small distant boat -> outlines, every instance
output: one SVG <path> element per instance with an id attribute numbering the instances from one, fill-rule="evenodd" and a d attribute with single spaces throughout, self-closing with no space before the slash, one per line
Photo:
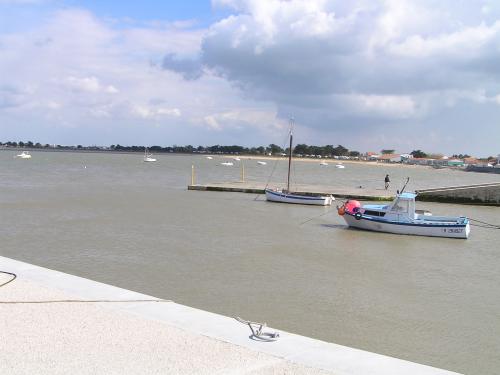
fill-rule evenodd
<path id="1" fill-rule="evenodd" d="M 432 216 L 431 212 L 415 210 L 415 201 L 416 193 L 403 192 L 398 194 L 391 204 L 385 205 L 361 205 L 357 200 L 348 200 L 345 204 L 338 208 L 338 214 L 342 216 L 346 222 L 348 226 L 365 230 L 400 234 L 455 238 L 467 239 L 470 232 L 470 226 L 468 217 L 462 217 Z"/>
<path id="2" fill-rule="evenodd" d="M 236 158 L 233 158 L 233 160 L 238 161 L 242 160 L 238 157 L 234 157 Z"/>
<path id="3" fill-rule="evenodd" d="M 157 159 L 152 157 L 152 154 L 148 152 L 148 148 L 146 146 L 143 161 L 146 162 L 156 162 L 157 160 Z"/>
<path id="4" fill-rule="evenodd" d="M 214 158 L 210 156 L 206 156 L 206 159 L 211 160 Z"/>
<path id="5" fill-rule="evenodd" d="M 262 165 L 266 165 L 267 163 L 268 162 L 261 161 L 257 161 L 257 164 Z"/>
<path id="6" fill-rule="evenodd" d="M 266 188 L 265 190 L 266 198 L 268 201 L 284 203 L 301 204 L 326 206 L 327 205 L 331 205 L 334 199 L 333 195 L 328 195 L 318 196 L 295 192 L 290 191 L 290 173 L 292 161 L 292 142 L 293 136 L 292 132 L 293 128 L 293 119 L 290 120 L 289 138 L 290 142 L 289 146 L 288 165 L 287 185 L 286 189 L 272 189 Z"/>
<path id="7" fill-rule="evenodd" d="M 328 166 L 328 163 L 326 162 L 322 162 L 318 164 L 321 166 Z"/>
<path id="8" fill-rule="evenodd" d="M 234 165 L 233 162 L 222 162 L 221 165 L 226 166 L 232 166 Z"/>
<path id="9" fill-rule="evenodd" d="M 25 151 L 22 151 L 24 152 L 20 152 L 22 153 L 17 155 L 14 157 L 24 159 L 28 159 L 32 158 L 31 154 L 29 152 Z"/>
<path id="10" fill-rule="evenodd" d="M 344 165 L 339 163 L 340 164 L 336 164 L 335 167 L 336 168 L 340 169 L 344 169 L 346 167 Z"/>

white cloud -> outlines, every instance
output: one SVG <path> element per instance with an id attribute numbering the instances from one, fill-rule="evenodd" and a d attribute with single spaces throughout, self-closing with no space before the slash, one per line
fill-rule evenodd
<path id="1" fill-rule="evenodd" d="M 479 132 L 494 130 L 491 139 L 500 137 L 495 121 L 500 115 L 500 71 L 497 64 L 500 59 L 500 8 L 494 1 L 483 1 L 480 5 L 467 2 L 419 0 L 356 0 L 349 2 L 318 0 L 212 0 L 213 7 L 230 7 L 232 14 L 202 30 L 187 24 L 161 22 L 145 25 L 101 19 L 83 9 L 57 9 L 48 17 L 43 13 L 39 22 L 20 32 L 0 33 L 0 71 L 10 73 L 0 75 L 0 128 L 4 134 L 18 134 L 11 123 L 36 123 L 44 137 L 74 136 L 67 143 L 126 143 L 141 142 L 141 137 L 167 139 L 172 143 L 239 143 L 254 145 L 281 141 L 284 122 L 293 114 L 308 143 L 333 143 L 345 137 L 356 141 L 348 147 L 365 147 L 363 139 L 380 143 L 374 148 L 393 148 L 399 145 L 382 143 L 398 141 L 404 146 L 412 132 L 448 137 L 451 128 L 470 128 L 471 117 Z M 416 147 L 425 148 L 426 137 L 418 137 Z M 56 132 L 59 126 L 67 128 L 70 123 L 72 132 Z M 65 139 L 43 139 L 49 143 L 62 143 Z M 151 133 L 144 131 L 143 124 L 150 124 Z M 454 147 L 461 142 L 453 139 L 448 147 Z M 471 141 L 463 139 L 462 144 L 470 147 Z"/>
<path id="2" fill-rule="evenodd" d="M 262 1 L 250 0 L 219 0 L 212 3 L 219 7 L 227 6 L 236 11 L 233 15 L 212 25 L 203 43 L 203 62 L 213 71 L 232 82 L 252 98 L 269 100 L 277 104 L 279 114 L 295 113 L 302 117 L 303 126 L 310 129 L 312 134 L 320 130 L 333 136 L 358 132 L 372 137 L 383 128 L 404 140 L 411 128 L 427 129 L 422 133 L 447 134 L 450 126 L 469 128 L 468 116 L 457 117 L 456 112 L 465 105 L 485 122 L 483 126 L 492 126 L 494 118 L 485 119 L 486 113 L 495 110 L 496 98 L 500 91 L 498 61 L 500 57 L 500 8 L 489 1 L 482 7 L 472 3 L 445 0 L 441 2 L 402 0 L 335 2 L 319 0 Z M 439 117 L 441 122 L 436 130 L 435 119 Z"/>
<path id="3" fill-rule="evenodd" d="M 158 119 L 164 116 L 179 117 L 181 116 L 181 111 L 177 108 L 155 108 L 147 106 L 140 105 L 136 105 L 132 107 L 131 111 L 134 115 L 144 119 Z"/>
<path id="4" fill-rule="evenodd" d="M 224 130 L 239 130 L 249 130 L 250 129 L 257 130 L 263 133 L 268 133 L 272 134 L 279 130 L 283 130 L 283 121 L 278 118 L 275 110 L 271 109 L 241 108 L 238 109 L 215 113 L 208 115 L 203 118 L 203 122 L 209 130 L 221 131 Z"/>
<path id="5" fill-rule="evenodd" d="M 495 43 L 500 37 L 500 21 L 499 21 L 490 26 L 483 24 L 473 27 L 468 27 L 452 33 L 424 38 L 420 35 L 413 35 L 400 43 L 390 45 L 388 50 L 395 55 L 420 59 L 424 59 L 435 56 L 447 59 L 453 58 L 463 60 L 470 60 L 473 58 L 481 57 L 482 49 L 490 43 Z M 467 54 L 463 53 L 467 50 Z"/>
<path id="6" fill-rule="evenodd" d="M 376 95 L 362 95 L 351 94 L 347 95 L 342 95 L 337 98 L 350 108 L 352 112 L 377 117 L 379 116 L 400 119 L 410 118 L 416 115 L 417 111 L 415 100 L 408 96 Z"/>
<path id="7" fill-rule="evenodd" d="M 67 77 L 66 82 L 69 87 L 75 90 L 91 92 L 92 93 L 104 92 L 105 93 L 114 94 L 119 92 L 114 86 L 110 85 L 102 85 L 97 78 L 93 76 L 91 77 L 84 77 L 80 78 L 69 76 L 71 77 Z"/>
<path id="8" fill-rule="evenodd" d="M 21 127 L 15 128 L 9 125 L 15 122 L 38 124 L 34 128 L 26 129 L 26 138 L 32 138 L 39 133 L 41 143 L 115 143 L 130 144 L 143 142 L 150 144 L 160 138 L 177 143 L 209 143 L 202 126 L 204 117 L 232 109 L 258 105 L 255 101 L 241 98 L 239 91 L 226 81 L 209 73 L 195 81 L 186 81 L 178 74 L 160 68 L 160 62 L 167 53 L 184 58 L 195 58 L 200 51 L 201 38 L 206 31 L 172 24 L 137 27 L 115 28 L 113 23 L 108 23 L 81 9 L 57 10 L 30 30 L 12 34 L 0 34 L 0 70 L 9 74 L 0 76 L 0 128 L 5 137 L 19 133 Z M 145 132 L 141 124 L 161 125 Z M 250 142 L 257 142 L 258 135 L 245 138 Z M 247 130 L 242 129 L 231 135 L 236 138 Z M 62 134 L 67 135 L 68 139 L 61 139 Z M 235 138 L 230 143 L 240 143 Z M 162 134 L 154 133 L 161 128 Z M 223 141 L 214 139 L 215 144 Z"/>

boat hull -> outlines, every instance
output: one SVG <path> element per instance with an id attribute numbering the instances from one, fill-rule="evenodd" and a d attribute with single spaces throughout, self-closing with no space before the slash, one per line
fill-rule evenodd
<path id="1" fill-rule="evenodd" d="M 334 199 L 334 196 L 308 196 L 296 194 L 286 193 L 267 189 L 265 190 L 266 198 L 268 201 L 284 203 L 298 204 L 315 205 L 319 205 L 324 206 L 331 205 Z"/>
<path id="2" fill-rule="evenodd" d="M 351 227 L 365 230 L 390 233 L 398 234 L 413 235 L 467 239 L 471 230 L 468 222 L 464 224 L 425 223 L 412 223 L 385 221 L 375 218 L 363 216 L 357 218 L 351 213 L 346 212 L 343 216 L 347 224 Z"/>

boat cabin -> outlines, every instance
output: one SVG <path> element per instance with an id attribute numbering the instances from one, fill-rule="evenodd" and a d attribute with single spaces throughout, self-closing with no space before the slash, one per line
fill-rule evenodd
<path id="1" fill-rule="evenodd" d="M 409 222 L 419 218 L 420 215 L 415 212 L 415 200 L 416 194 L 414 193 L 405 192 L 405 193 L 398 194 L 392 203 L 388 205 L 363 205 L 362 215 L 365 215 L 377 217 L 383 217 L 387 220 L 403 222 Z"/>

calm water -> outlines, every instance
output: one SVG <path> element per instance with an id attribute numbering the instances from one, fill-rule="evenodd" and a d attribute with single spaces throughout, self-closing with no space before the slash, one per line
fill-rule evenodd
<path id="1" fill-rule="evenodd" d="M 217 158 L 211 161 L 201 157 L 159 155 L 157 163 L 142 163 L 142 155 L 95 154 L 34 152 L 31 160 L 13 159 L 14 152 L 2 151 L 0 155 L 0 255 L 13 258 L 175 301 L 179 303 L 231 316 L 266 322 L 271 326 L 324 340 L 470 374 L 498 374 L 500 367 L 500 231 L 473 228 L 470 240 L 459 240 L 391 235 L 347 229 L 334 209 L 266 203 L 263 197 L 247 194 L 198 192 L 186 191 L 192 163 L 196 165 L 198 182 L 239 180 L 239 167 L 221 167 Z M 434 169 L 354 165 L 349 165 L 343 170 L 302 162 L 295 165 L 296 182 L 300 183 L 381 188 L 384 175 L 389 172 L 396 190 L 407 176 L 411 177 L 411 189 L 436 186 L 498 181 L 500 176 Z M 495 223 L 500 223 L 500 208 L 420 203 L 419 208 L 429 209 L 436 214 L 464 215 Z M 246 160 L 247 179 L 266 181 L 273 167 L 273 161 L 264 166 Z M 275 181 L 284 180 L 285 162 L 276 166 Z"/>

